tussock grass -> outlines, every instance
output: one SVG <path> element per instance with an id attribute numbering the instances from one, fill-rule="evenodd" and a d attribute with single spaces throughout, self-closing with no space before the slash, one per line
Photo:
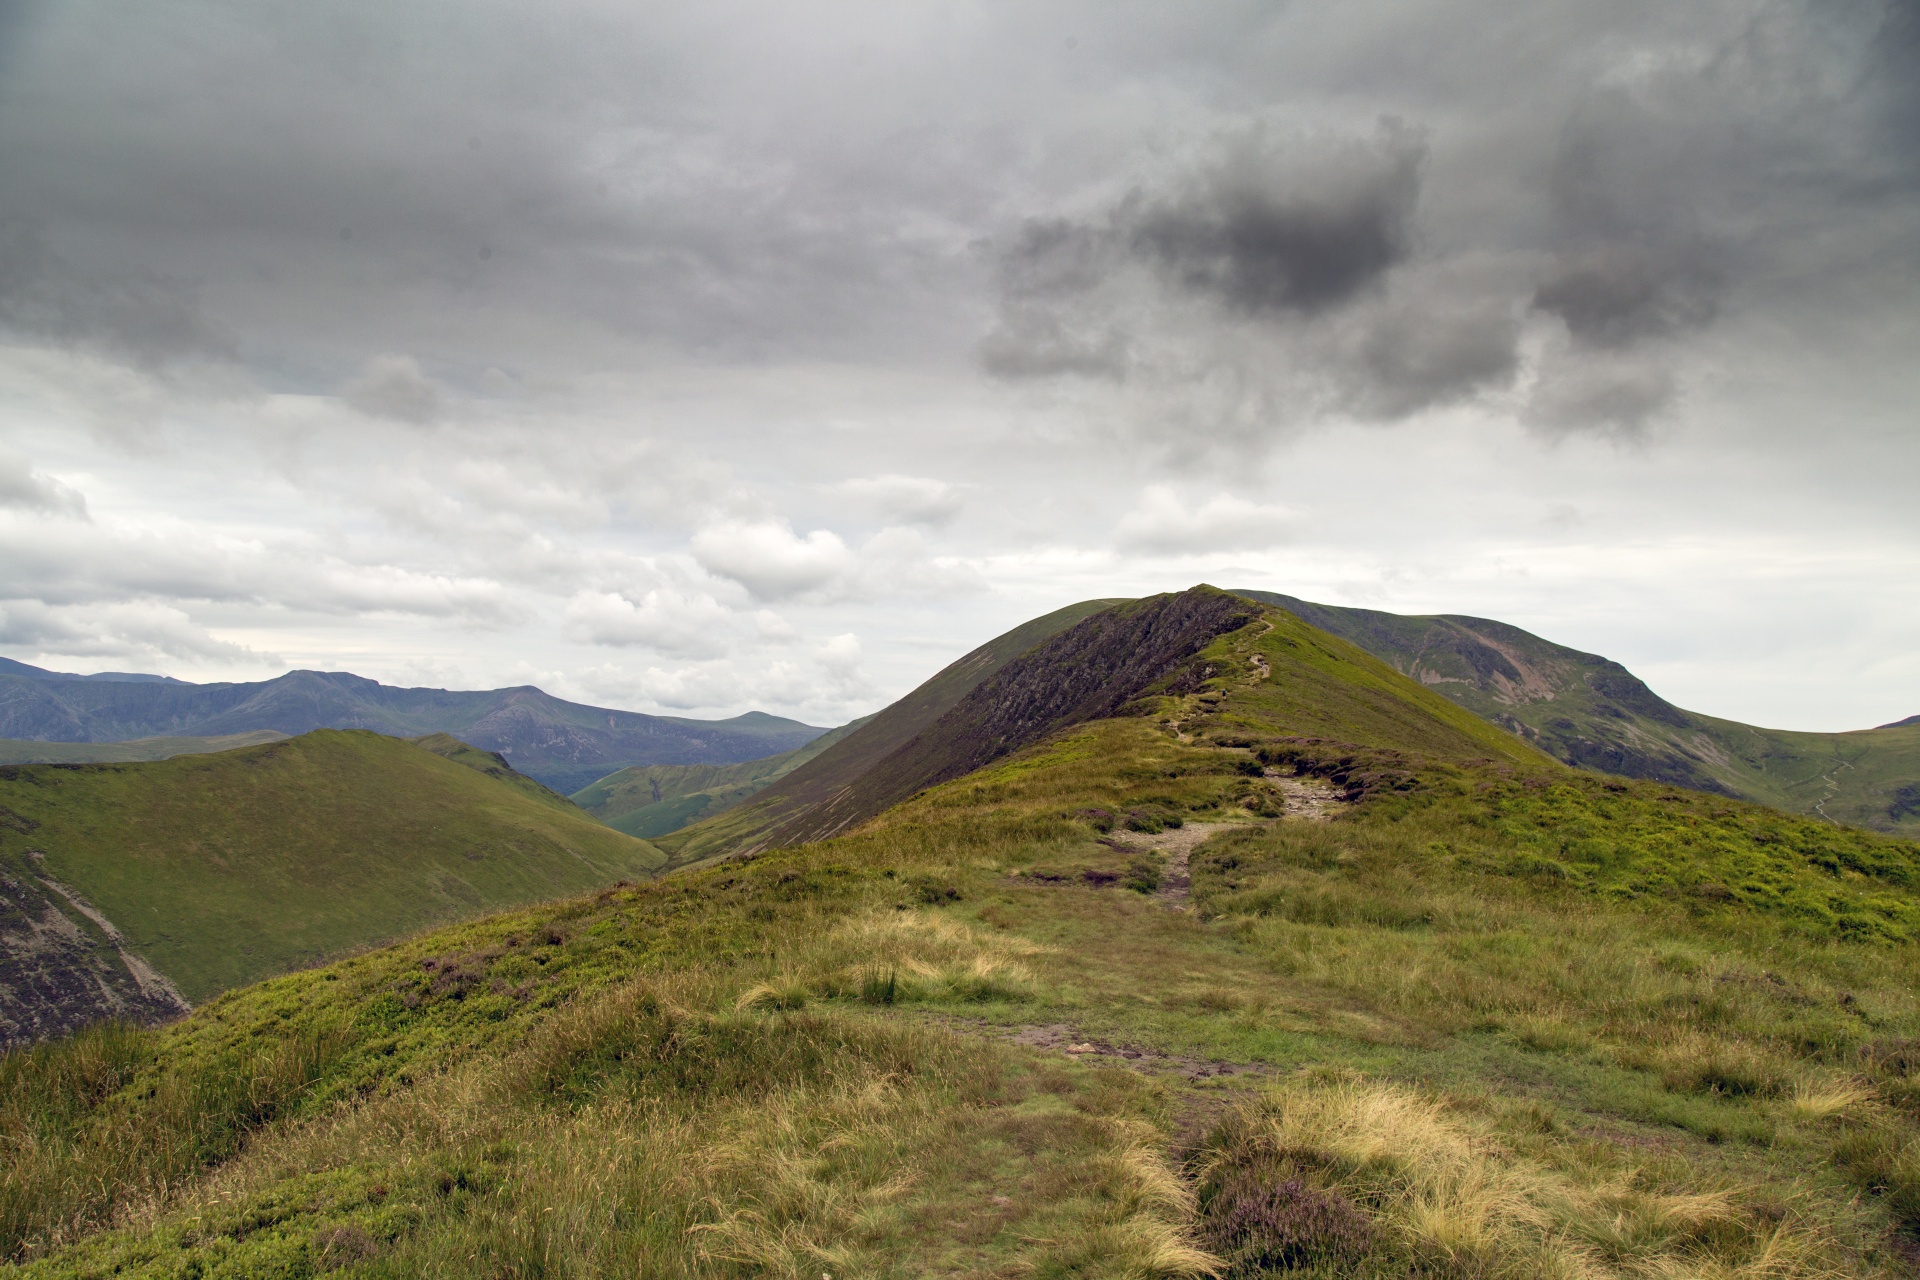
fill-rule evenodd
<path id="1" fill-rule="evenodd" d="M 1495 1277 L 1738 1276 L 1823 1277 L 1845 1275 L 1844 1259 L 1818 1229 L 1754 1210 L 1732 1188 L 1675 1190 L 1631 1167 L 1594 1180 L 1517 1155 L 1482 1123 L 1450 1111 L 1439 1099 L 1404 1087 L 1355 1081 L 1296 1081 L 1241 1109 L 1215 1130 L 1193 1158 L 1195 1176 L 1207 1197 L 1218 1199 L 1235 1178 L 1257 1170 L 1270 1182 L 1294 1177 L 1363 1209 L 1378 1231 L 1347 1260 L 1353 1274 Z M 1297 1246 L 1311 1256 L 1311 1240 Z"/>

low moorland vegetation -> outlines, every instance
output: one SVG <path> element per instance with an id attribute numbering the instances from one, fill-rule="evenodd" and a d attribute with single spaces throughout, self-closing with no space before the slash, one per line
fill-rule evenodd
<path id="1" fill-rule="evenodd" d="M 915 797 L 843 837 L 475 922 L 224 995 L 178 1024 L 148 1032 L 106 1027 L 0 1058 L 0 1251 L 25 1276 L 951 1276 L 1801 1277 L 1910 1275 L 1920 1221 L 1920 1012 L 1913 992 L 1920 846 L 1720 798 L 1564 770 L 1339 642 L 1274 615 L 1216 641 L 1153 696 Z"/>

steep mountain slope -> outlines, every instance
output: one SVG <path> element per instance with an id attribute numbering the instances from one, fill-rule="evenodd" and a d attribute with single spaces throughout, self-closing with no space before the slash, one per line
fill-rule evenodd
<path id="1" fill-rule="evenodd" d="M 793 751 L 728 765 L 665 765 L 633 766 L 601 778 L 570 797 L 577 806 L 613 828 L 646 840 L 667 835 L 699 820 L 717 815 L 747 800 L 872 720 L 869 715 L 834 729 Z"/>
<path id="2" fill-rule="evenodd" d="M 961 657 L 820 755 L 775 782 L 750 801 L 689 828 L 659 838 L 659 843 L 679 866 L 754 843 L 775 826 L 830 799 L 935 722 L 989 676 L 1033 646 L 1103 610 L 1126 602 L 1105 598 L 1077 603 L 1022 624 Z"/>
<path id="3" fill-rule="evenodd" d="M 29 852 L 20 860 L 0 854 L 0 1050 L 108 1021 L 150 1024 L 165 1022 L 188 1012 L 191 1006 L 172 983 L 154 971 L 106 918 L 74 890 L 46 872 L 43 856 Z"/>
<path id="4" fill-rule="evenodd" d="M 288 736 L 275 730 L 258 730 L 252 732 L 212 737 L 159 737 L 117 742 L 79 743 L 0 739 L 0 764 L 75 763 L 118 763 L 161 760 L 180 755 L 213 753 L 280 740 Z"/>
<path id="5" fill-rule="evenodd" d="M 558 796 L 540 797 L 408 743 L 364 731 L 317 731 L 302 737 L 237 751 L 140 764 L 0 767 L 0 868 L 21 885 L 63 885 L 191 1000 L 442 922 L 649 875 L 665 862 L 659 850 L 594 822 Z"/>
<path id="6" fill-rule="evenodd" d="M 1498 621 L 1456 615 L 1410 616 L 1317 604 L 1270 592 L 1238 591 L 1246 597 L 1285 608 L 1321 629 L 1347 639 L 1448 698 L 1570 764 L 1730 795 L 1888 832 L 1920 833 L 1920 734 L 1908 721 L 1871 730 L 1832 734 L 1763 729 L 1683 710 L 1660 698 L 1623 666 L 1606 658 L 1567 648 Z"/>
<path id="7" fill-rule="evenodd" d="M 962 775 L 1073 723 L 1109 716 L 1150 687 L 1165 688 L 1204 678 L 1186 662 L 1215 637 L 1259 620 L 1259 633 L 1278 648 L 1262 660 L 1297 677 L 1320 676 L 1332 664 L 1356 688 L 1406 684 L 1360 650 L 1245 602 L 1244 598 L 1202 585 L 1182 593 L 1111 603 L 1007 659 L 912 735 L 868 742 L 865 730 L 768 793 L 768 798 L 663 842 L 678 861 L 821 839 L 873 816 L 922 788 Z M 1393 719 L 1375 726 L 1378 709 L 1348 701 L 1329 708 L 1295 707 L 1304 725 L 1321 722 L 1350 736 L 1365 725 L 1369 741 L 1395 741 L 1431 747 L 1429 720 L 1449 725 L 1446 749 L 1482 757 L 1536 759 L 1536 754 L 1429 693 L 1416 692 L 1421 714 L 1418 726 Z M 1402 688 L 1384 698 L 1383 706 L 1400 706 L 1408 692 Z M 923 708 L 935 700 L 918 690 L 908 698 Z M 878 728 L 893 709 L 873 721 Z"/>
<path id="8" fill-rule="evenodd" d="M 1801 1280 L 1908 1276 L 1920 1210 L 1920 1015 L 1910 985 L 1920 946 L 1920 845 L 1701 793 L 1569 770 L 1342 641 L 1281 613 L 1218 634 L 1112 716 L 1072 723 L 869 819 L 844 835 L 449 929 L 245 990 L 157 1032 L 96 1034 L 0 1060 L 0 1250 L 41 1280 L 98 1275 L 461 1275 L 1182 1277 L 1277 1274 L 1440 1280 L 1549 1276 Z M 999 701 L 977 723 L 1031 722 Z"/>
<path id="9" fill-rule="evenodd" d="M 215 736 L 266 730 L 294 736 L 317 728 L 364 729 L 409 738 L 443 731 L 484 750 L 508 755 L 518 770 L 566 793 L 626 765 L 656 763 L 730 763 L 794 749 L 825 731 L 757 711 L 719 722 L 652 716 L 569 703 L 529 686 L 483 692 L 391 687 L 347 673 L 297 671 L 266 682 L 204 685 L 50 680 L 0 674 L 0 737 L 77 743 L 118 741 L 158 736 Z"/>

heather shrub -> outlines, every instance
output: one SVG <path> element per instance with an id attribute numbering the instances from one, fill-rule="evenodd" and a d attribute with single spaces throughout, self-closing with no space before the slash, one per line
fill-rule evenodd
<path id="1" fill-rule="evenodd" d="M 1231 1275 L 1252 1276 L 1269 1270 L 1355 1260 L 1371 1247 L 1375 1235 L 1371 1222 L 1353 1204 L 1335 1192 L 1316 1187 L 1297 1176 L 1281 1179 L 1243 1170 L 1232 1175 L 1203 1199 L 1199 1235 L 1204 1247 L 1230 1261 Z"/>

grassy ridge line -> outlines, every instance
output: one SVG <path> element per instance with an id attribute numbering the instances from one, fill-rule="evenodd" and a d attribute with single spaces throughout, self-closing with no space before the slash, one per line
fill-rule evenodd
<path id="1" fill-rule="evenodd" d="M 1135 718 L 1092 722 L 912 799 L 847 837 L 467 925 L 233 994 L 160 1033 L 101 1035 L 0 1062 L 0 1137 L 31 1156 L 0 1173 L 9 1240 L 46 1240 L 40 1277 L 339 1267 L 348 1274 L 877 1274 L 1194 1275 L 1215 1254 L 1298 1248 L 1326 1274 L 1441 1277 L 1546 1275 L 1893 1276 L 1905 1266 L 1883 1233 L 1920 1213 L 1915 1151 L 1914 944 L 1890 932 L 1857 935 L 1798 906 L 1814 890 L 1852 915 L 1913 906 L 1920 847 L 1725 800 L 1513 759 L 1487 763 L 1478 723 L 1438 720 L 1376 667 L 1282 622 L 1226 636 L 1206 653 L 1217 674 Z M 1086 810 L 1156 809 L 1230 827 L 1196 856 L 1195 913 L 1170 912 L 1141 895 L 1028 874 L 1112 857 Z M 926 1016 L 1048 1028 L 1169 1054 L 1265 1064 L 1282 1074 L 1240 1110 L 1207 1085 L 1007 1054 L 927 1028 Z M 1248 772 L 1249 749 L 1359 786 L 1363 797 L 1328 824 L 1255 822 L 1277 781 Z M 57 1247 L 52 1223 L 90 1223 L 164 1179 L 172 1189 L 151 1221 Z M 1688 891 L 1702 873 L 1779 890 L 1747 897 Z M 1328 717 L 1355 716 L 1357 741 L 1327 741 Z M 1198 1131 L 1168 1156 L 1182 1114 Z"/>
<path id="2" fill-rule="evenodd" d="M 659 839 L 677 865 L 688 865 L 753 844 L 781 822 L 828 800 L 940 718 L 982 681 L 1033 646 L 1103 610 L 1126 602 L 1107 599 L 1079 602 L 1022 624 L 963 656 L 875 716 L 862 728 L 767 788 L 755 798 L 717 816 Z"/>
<path id="3" fill-rule="evenodd" d="M 410 743 L 365 731 L 320 731 L 245 750 L 140 764 L 77 766 L 9 766 L 0 770 L 0 850 L 15 862 L 37 849 L 48 873 L 76 889 L 120 929 L 131 946 L 196 1002 L 225 989 L 453 919 L 653 874 L 666 860 L 654 847 L 603 827 L 564 803 L 548 803 Z"/>
<path id="4" fill-rule="evenodd" d="M 0 739 L 0 764 L 47 763 L 119 763 L 161 760 L 188 754 L 206 754 L 259 745 L 283 739 L 289 735 L 271 729 L 208 737 L 180 736 L 146 738 L 120 742 L 88 743 L 45 742 L 28 740 Z"/>
<path id="5" fill-rule="evenodd" d="M 571 796 L 573 803 L 613 828 L 643 839 L 662 836 L 734 807 L 840 741 L 873 718 L 868 715 L 836 728 L 792 751 L 731 765 L 667 765 L 631 766 L 600 779 Z"/>
<path id="6" fill-rule="evenodd" d="M 534 779 L 518 772 L 499 753 L 482 751 L 446 733 L 436 733 L 408 740 L 414 745 L 494 779 L 543 804 L 569 812 L 576 812 L 577 808 L 571 800 Z"/>
<path id="7" fill-rule="evenodd" d="M 1241 591 L 1247 597 L 1293 610 L 1313 625 L 1350 640 L 1486 720 L 1518 734 L 1568 764 L 1712 791 L 1884 831 L 1920 834 L 1920 726 L 1897 725 L 1838 734 L 1771 730 L 1686 711 L 1662 700 L 1620 664 L 1544 640 L 1507 623 L 1456 615 L 1408 616 L 1316 604 L 1269 592 Z"/>

